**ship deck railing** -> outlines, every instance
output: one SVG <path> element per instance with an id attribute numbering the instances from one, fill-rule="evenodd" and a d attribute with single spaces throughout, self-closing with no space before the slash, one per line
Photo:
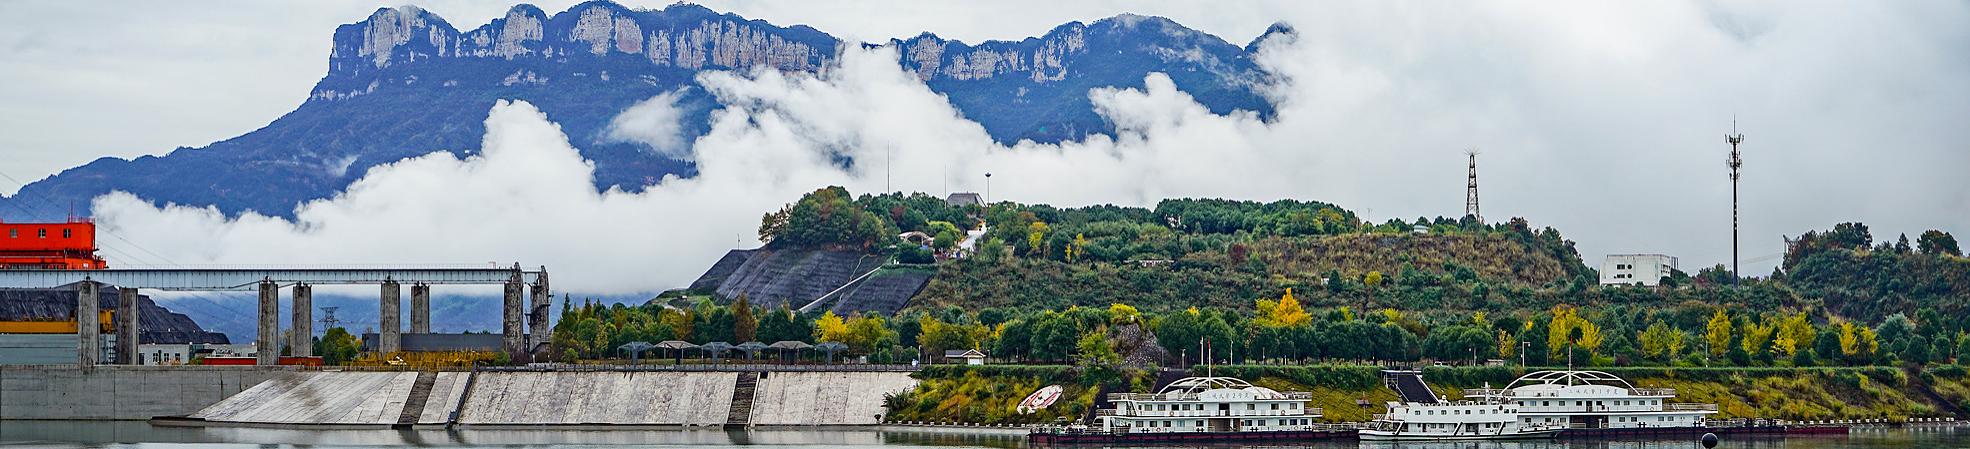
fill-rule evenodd
<path id="1" fill-rule="evenodd" d="M 1110 401 L 1199 401 L 1199 395 L 1192 393 L 1110 393 L 1108 397 Z M 1256 400 L 1311 400 L 1313 395 L 1309 392 L 1282 392 L 1278 398 L 1260 398 Z"/>
<path id="2" fill-rule="evenodd" d="M 1324 409 L 1317 407 L 1306 407 L 1297 409 L 1265 410 L 1218 410 L 1214 409 L 1202 410 L 1132 410 L 1126 415 L 1121 414 L 1115 409 L 1101 409 L 1096 411 L 1096 416 L 1114 416 L 1159 418 L 1174 417 L 1182 418 L 1195 417 L 1210 418 L 1214 417 L 1237 418 L 1254 417 L 1258 418 L 1271 417 L 1304 417 L 1308 416 L 1317 417 L 1324 414 Z"/>
<path id="3" fill-rule="evenodd" d="M 1524 393 L 1520 393 L 1514 390 L 1491 388 L 1489 389 L 1464 389 L 1462 394 L 1466 397 L 1530 398 L 1573 399 L 1553 392 L 1545 391 L 1536 391 Z M 1637 397 L 1673 397 L 1677 394 L 1675 388 L 1631 388 L 1624 389 L 1627 394 Z"/>

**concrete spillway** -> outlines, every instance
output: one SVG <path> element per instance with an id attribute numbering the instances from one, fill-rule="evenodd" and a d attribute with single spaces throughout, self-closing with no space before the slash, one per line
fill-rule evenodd
<path id="1" fill-rule="evenodd" d="M 901 372 L 616 372 L 520 372 L 287 372 L 210 405 L 176 422 L 280 426 L 374 427 L 414 425 L 517 426 L 580 426 L 603 425 L 652 426 L 794 426 L 879 425 L 886 395 L 914 388 L 916 380 Z M 743 387 L 751 394 L 736 394 Z M 744 382 L 756 374 L 757 382 Z"/>
<path id="2" fill-rule="evenodd" d="M 663 425 L 708 426 L 723 425 L 727 419 L 737 372 L 488 372 L 478 374 L 458 419 L 460 425 Z"/>
<path id="3" fill-rule="evenodd" d="M 771 372 L 759 379 L 752 408 L 751 424 L 767 426 L 779 425 L 800 426 L 823 425 L 872 425 L 880 423 L 880 416 L 887 414 L 883 401 L 886 395 L 906 391 L 915 387 L 916 381 L 906 373 L 884 372 Z"/>
<path id="4" fill-rule="evenodd" d="M 431 393 L 423 404 L 407 404 L 418 376 L 417 372 L 323 372 L 319 373 L 296 373 L 278 376 L 192 414 L 188 418 L 215 423 L 365 426 L 387 426 L 399 424 L 445 424 L 450 411 L 458 402 L 467 373 L 437 373 Z M 410 422 L 401 422 L 407 406 L 414 410 L 423 410 Z"/>

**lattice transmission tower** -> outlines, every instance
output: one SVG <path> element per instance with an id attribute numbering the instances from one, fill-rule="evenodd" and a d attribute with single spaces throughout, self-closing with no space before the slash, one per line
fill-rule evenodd
<path id="1" fill-rule="evenodd" d="M 1480 224 L 1484 223 L 1480 210 L 1479 201 L 1478 179 L 1476 162 L 1475 160 L 1478 150 L 1474 148 L 1466 151 L 1469 163 L 1467 190 L 1467 194 L 1466 215 L 1472 217 Z"/>

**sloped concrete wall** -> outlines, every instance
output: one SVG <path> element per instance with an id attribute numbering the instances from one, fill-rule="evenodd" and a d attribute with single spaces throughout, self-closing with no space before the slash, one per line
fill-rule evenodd
<path id="1" fill-rule="evenodd" d="M 759 380 L 752 408 L 751 424 L 759 425 L 813 426 L 818 425 L 875 425 L 886 412 L 883 401 L 886 395 L 914 389 L 918 382 L 907 373 L 893 372 L 771 372 Z"/>
<path id="2" fill-rule="evenodd" d="M 417 376 L 417 372 L 323 372 L 277 376 L 189 416 L 214 422 L 268 424 L 376 425 L 394 425 L 400 417 Z"/>
<path id="3" fill-rule="evenodd" d="M 91 420 L 144 420 L 159 416 L 183 416 L 197 411 L 269 379 L 295 373 L 291 367 L 98 366 L 86 373 L 71 366 L 49 365 L 45 366 L 0 366 L 0 419 Z"/>
<path id="4" fill-rule="evenodd" d="M 738 372 L 483 372 L 477 374 L 459 417 L 459 425 L 668 425 L 711 426 L 726 423 Z"/>

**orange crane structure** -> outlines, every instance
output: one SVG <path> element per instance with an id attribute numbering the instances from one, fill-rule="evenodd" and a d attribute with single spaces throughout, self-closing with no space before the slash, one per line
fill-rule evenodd
<path id="1" fill-rule="evenodd" d="M 43 269 L 98 270 L 107 268 L 107 262 L 97 254 L 95 223 L 86 218 L 70 218 L 66 223 L 10 223 L 0 222 L 0 270 L 11 269 Z"/>

